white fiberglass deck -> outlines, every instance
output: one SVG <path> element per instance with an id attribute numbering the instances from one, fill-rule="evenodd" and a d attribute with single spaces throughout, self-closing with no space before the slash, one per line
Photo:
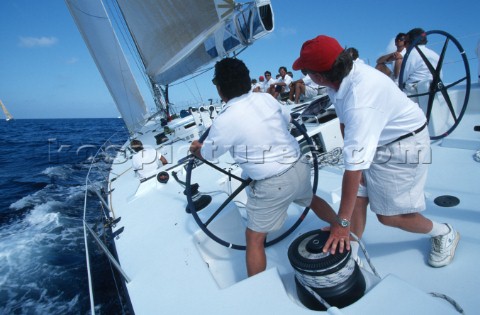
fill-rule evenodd
<path id="1" fill-rule="evenodd" d="M 194 313 L 225 314 L 312 314 L 317 313 L 302 306 L 296 299 L 293 270 L 287 258 L 287 247 L 298 235 L 327 225 L 310 213 L 294 233 L 281 242 L 267 249 L 268 264 L 266 272 L 247 279 L 243 252 L 226 248 L 210 240 L 199 228 L 190 214 L 185 213 L 186 201 L 182 187 L 171 176 L 168 184 L 160 184 L 154 178 L 142 184 L 134 176 L 129 160 L 115 165 L 110 177 L 112 193 L 110 202 L 116 217 L 122 217 L 115 229 L 125 228 L 115 242 L 121 266 L 132 281 L 126 285 L 136 314 L 190 314 Z M 453 134 L 432 144 L 432 159 L 426 188 L 427 208 L 425 215 L 433 220 L 450 223 L 462 234 L 455 258 L 451 265 L 443 268 L 432 268 L 426 263 L 430 245 L 429 238 L 381 225 L 372 213 L 368 213 L 366 230 L 363 239 L 373 263 L 384 280 L 375 286 L 358 302 L 341 310 L 345 314 L 456 314 L 455 309 L 445 300 L 429 297 L 428 292 L 443 293 L 455 299 L 467 314 L 479 314 L 478 293 L 480 289 L 476 267 L 480 257 L 480 218 L 479 195 L 480 163 L 473 160 L 473 155 L 480 147 L 480 132 L 473 132 L 473 126 L 480 124 L 480 88 L 475 84 L 469 107 L 461 124 Z M 243 243 L 245 220 L 241 207 L 231 203 L 209 227 L 232 242 Z M 213 171 L 204 164 L 193 171 L 193 182 L 199 182 L 201 192 L 212 192 L 213 200 L 211 207 L 201 211 L 201 216 L 207 216 L 227 197 L 222 191 L 225 175 Z M 327 166 L 320 170 L 317 194 L 325 199 L 337 210 L 341 189 L 342 167 Z M 185 156 L 189 146 L 188 141 L 178 140 L 173 149 L 159 148 L 171 164 L 164 167 L 170 173 L 175 170 L 181 180 L 186 180 L 182 165 L 172 168 L 176 161 Z M 460 199 L 460 204 L 453 207 L 439 207 L 432 200 L 441 195 L 451 195 Z M 147 131 L 139 138 L 146 144 L 155 145 L 154 132 Z M 290 207 L 291 219 L 287 224 L 296 219 L 299 209 Z"/>

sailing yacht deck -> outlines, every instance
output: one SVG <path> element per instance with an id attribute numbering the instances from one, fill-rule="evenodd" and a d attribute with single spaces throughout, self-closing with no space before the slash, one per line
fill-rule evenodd
<path id="1" fill-rule="evenodd" d="M 227 248 L 218 244 L 205 235 L 185 209 L 187 204 L 183 186 L 173 179 L 172 171 L 182 180 L 186 179 L 184 164 L 174 164 L 186 155 L 190 140 L 177 139 L 168 151 L 168 143 L 156 146 L 153 127 L 149 130 L 138 136 L 144 143 L 158 147 L 170 163 L 162 168 L 171 175 L 168 184 L 159 183 L 154 178 L 142 183 L 135 177 L 129 161 L 122 156 L 117 157 L 110 180 L 111 190 L 111 206 L 116 216 L 121 218 L 115 230 L 124 228 L 115 241 L 120 263 L 131 280 L 127 285 L 134 310 L 138 314 L 207 312 L 211 314 L 244 314 L 249 312 L 272 314 L 314 314 L 298 301 L 294 281 L 294 274 L 287 257 L 288 246 L 300 235 L 327 225 L 310 212 L 297 230 L 284 240 L 267 249 L 268 265 L 266 271 L 248 279 L 245 271 L 244 252 Z M 340 310 L 345 314 L 456 314 L 454 307 L 443 299 L 430 297 L 429 292 L 443 293 L 451 297 L 470 315 L 478 312 L 477 293 L 480 289 L 475 267 L 480 258 L 480 236 L 477 231 L 480 220 L 480 210 L 478 206 L 480 166 L 472 157 L 480 146 L 480 133 L 472 130 L 480 118 L 480 88 L 477 84 L 472 91 L 470 104 L 460 126 L 448 137 L 432 143 L 432 157 L 426 189 L 427 207 L 425 215 L 439 222 L 449 222 L 460 232 L 461 238 L 453 264 L 442 268 L 432 268 L 426 263 L 430 245 L 429 238 L 380 225 L 373 213 L 368 212 L 367 225 L 363 240 L 374 265 L 382 277 L 381 281 L 372 276 L 365 261 L 363 271 L 370 289 L 361 300 Z M 241 195 L 235 203 L 230 203 L 208 227 L 219 236 L 235 243 L 243 244 L 245 223 Z M 193 169 L 192 182 L 200 183 L 200 192 L 209 193 L 213 198 L 212 204 L 200 212 L 200 217 L 208 217 L 227 196 L 228 182 L 225 175 L 214 171 L 205 164 Z M 317 193 L 337 210 L 339 205 L 343 169 L 341 165 L 323 166 L 319 172 L 319 183 Z M 455 207 L 441 207 L 434 203 L 435 197 L 451 194 L 461 201 Z M 291 205 L 287 227 L 297 218 L 302 209 Z M 231 161 L 227 155 L 218 165 L 228 166 Z M 323 133 L 332 129 L 322 128 Z M 233 165 L 232 172 L 238 171 Z"/>

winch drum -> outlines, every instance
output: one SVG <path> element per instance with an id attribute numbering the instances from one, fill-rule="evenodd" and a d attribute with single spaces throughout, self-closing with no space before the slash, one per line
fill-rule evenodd
<path id="1" fill-rule="evenodd" d="M 349 305 L 355 302 L 362 297 L 365 291 L 366 285 L 365 279 L 359 267 L 352 257 L 350 251 L 338 252 L 334 255 L 328 253 L 323 253 L 323 247 L 328 239 L 330 233 L 328 231 L 314 230 L 302 235 L 292 242 L 288 251 L 288 257 L 295 272 L 295 280 L 297 295 L 302 304 L 310 309 L 321 311 L 327 309 L 318 299 L 304 287 L 308 286 L 329 304 L 341 308 Z"/>

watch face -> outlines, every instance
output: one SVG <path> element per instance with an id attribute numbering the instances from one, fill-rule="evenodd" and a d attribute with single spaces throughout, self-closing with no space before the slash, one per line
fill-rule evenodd
<path id="1" fill-rule="evenodd" d="M 351 224 L 350 223 L 348 220 L 340 218 L 337 218 L 337 222 L 343 227 L 347 227 Z"/>

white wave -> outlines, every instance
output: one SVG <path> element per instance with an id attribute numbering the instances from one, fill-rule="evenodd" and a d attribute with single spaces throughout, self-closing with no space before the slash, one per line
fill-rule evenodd
<path id="1" fill-rule="evenodd" d="M 33 294 L 36 298 L 29 298 L 25 299 L 25 296 L 19 300 L 15 299 L 9 300 L 7 304 L 3 307 L 0 307 L 0 313 L 3 314 L 14 314 L 12 313 L 21 314 L 69 314 L 76 311 L 77 305 L 79 302 L 79 294 L 75 295 L 72 299 L 65 301 L 62 292 L 52 298 L 47 289 L 39 289 L 37 290 L 31 290 L 27 291 L 27 295 Z"/>
<path id="2" fill-rule="evenodd" d="M 24 197 L 23 197 L 10 205 L 9 207 L 10 209 L 19 210 L 27 207 L 31 205 L 32 205 L 33 196 L 32 195 L 28 195 Z"/>
<path id="3" fill-rule="evenodd" d="M 25 196 L 13 203 L 9 206 L 10 209 L 19 210 L 37 205 L 43 203 L 45 194 L 40 191 L 39 191 L 32 194 L 28 195 Z M 44 189 L 48 187 L 48 185 L 47 185 Z"/>
<path id="4" fill-rule="evenodd" d="M 79 186 L 77 186 L 67 187 L 65 194 L 66 195 L 66 199 L 67 201 L 74 200 L 81 197 L 82 199 L 84 196 L 85 190 L 85 186 L 83 185 Z"/>
<path id="5" fill-rule="evenodd" d="M 19 210 L 31 207 L 45 206 L 45 204 L 53 206 L 60 206 L 60 203 L 70 202 L 84 197 L 85 187 L 84 185 L 73 186 L 47 185 L 41 190 L 29 195 L 27 195 L 16 201 L 9 206 L 9 208 L 15 210 Z M 58 201 L 58 204 L 54 203 Z"/>
<path id="6" fill-rule="evenodd" d="M 53 284 L 63 286 L 58 280 L 68 276 L 68 268 L 63 264 L 67 256 L 77 251 L 78 243 L 81 236 L 81 224 L 76 224 L 72 227 L 63 226 L 63 219 L 60 211 L 64 203 L 59 201 L 50 201 L 37 205 L 25 215 L 22 220 L 0 227 L 0 285 L 2 289 L 9 297 L 6 304 L 0 306 L 0 314 L 54 314 L 71 313 L 78 305 L 79 294 L 65 300 L 65 293 L 60 290 L 56 292 L 49 292 L 45 287 Z"/>
<path id="7" fill-rule="evenodd" d="M 62 179 L 67 179 L 71 172 L 71 170 L 63 165 L 61 166 L 55 166 L 46 168 L 46 169 L 41 173 L 50 177 L 56 177 Z"/>
<path id="8" fill-rule="evenodd" d="M 58 201 L 49 201 L 49 202 L 36 206 L 23 221 L 30 224 L 30 227 L 33 227 L 37 229 L 41 229 L 53 223 L 57 226 L 59 225 L 59 212 L 50 212 L 54 207 L 63 205 Z"/>
<path id="9" fill-rule="evenodd" d="M 43 204 L 44 203 L 46 198 L 50 198 L 47 193 L 43 192 L 45 190 L 50 188 L 52 186 L 48 185 L 41 190 L 29 195 L 27 195 L 16 201 L 9 206 L 10 209 L 19 210 L 30 207 L 34 207 L 34 206 Z"/>

